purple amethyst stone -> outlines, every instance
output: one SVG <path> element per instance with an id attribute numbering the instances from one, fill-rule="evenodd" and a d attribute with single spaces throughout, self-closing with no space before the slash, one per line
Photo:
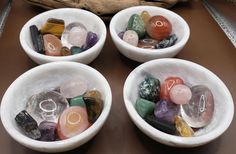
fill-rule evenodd
<path id="1" fill-rule="evenodd" d="M 39 129 L 41 133 L 41 137 L 40 140 L 43 141 L 55 141 L 57 136 L 56 133 L 56 123 L 48 121 L 42 121 L 39 125 Z"/>
<path id="2" fill-rule="evenodd" d="M 123 31 L 119 33 L 118 32 L 118 36 L 123 40 L 123 37 L 125 32 Z"/>
<path id="3" fill-rule="evenodd" d="M 88 32 L 86 40 L 86 45 L 85 43 L 84 49 L 86 50 L 92 47 L 98 42 L 98 38 L 97 34 L 92 32 Z"/>

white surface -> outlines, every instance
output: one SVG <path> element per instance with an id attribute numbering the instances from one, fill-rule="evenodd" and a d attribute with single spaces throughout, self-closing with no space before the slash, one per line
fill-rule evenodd
<path id="1" fill-rule="evenodd" d="M 139 66 L 130 73 L 125 82 L 123 93 L 125 105 L 129 115 L 138 128 L 150 137 L 155 140 L 159 142 L 170 146 L 179 147 L 194 147 L 202 145 L 207 143 L 215 139 L 221 135 L 229 126 L 233 118 L 234 112 L 234 105 L 231 94 L 225 85 L 217 76 L 207 69 L 199 65 L 189 61 L 171 58 L 164 58 L 147 62 Z M 215 108 L 212 121 L 205 127 L 196 132 L 194 137 L 183 137 L 167 134 L 156 129 L 147 123 L 139 116 L 134 107 L 135 102 L 138 97 L 138 85 L 143 81 L 145 76 L 145 72 L 151 74 L 155 77 L 159 79 L 162 84 L 163 80 L 170 76 L 177 76 L 183 79 L 185 83 L 189 83 L 192 85 L 202 84 L 207 86 L 211 89 L 214 98 Z"/>
<path id="2" fill-rule="evenodd" d="M 36 67 L 26 72 L 16 79 L 10 86 L 5 93 L 2 99 L 1 106 L 1 119 L 4 127 L 13 139 L 25 146 L 32 149 L 44 152 L 57 152 L 66 151 L 77 147 L 85 143 L 93 137 L 101 128 L 105 122 L 109 114 L 111 108 L 112 100 L 111 90 L 109 85 L 107 81 L 99 72 L 92 68 L 86 65 L 74 62 L 53 62 Z M 101 92 L 104 103 L 103 111 L 95 123 L 82 133 L 74 137 L 65 140 L 50 142 L 44 142 L 31 139 L 25 136 L 16 124 L 14 118 L 21 110 L 25 109 L 27 101 L 31 95 L 38 93 L 44 90 L 51 89 L 57 87 L 66 80 L 80 75 L 87 79 L 90 84 L 90 89 L 95 88 Z"/>
<path id="3" fill-rule="evenodd" d="M 187 42 L 189 38 L 190 32 L 188 24 L 186 23 L 184 19 L 175 13 L 169 10 L 158 7 L 152 6 L 135 6 L 137 7 L 133 7 L 125 9 L 119 12 L 114 16 L 113 17 L 110 23 L 110 31 L 112 39 L 119 51 L 125 56 L 133 60 L 140 62 L 144 62 L 155 59 L 160 58 L 168 58 L 173 57 L 181 51 L 181 50 Z M 165 17 L 169 20 L 172 25 L 172 33 L 177 35 L 178 39 L 175 45 L 167 48 L 161 49 L 144 49 L 133 46 L 125 42 L 119 38 L 118 33 L 125 30 L 127 26 L 130 16 L 136 13 L 136 14 L 140 14 L 144 10 L 148 11 L 151 16 L 157 15 L 161 15 Z"/>
<path id="4" fill-rule="evenodd" d="M 39 64 L 41 64 L 56 61 L 73 61 L 82 63 L 87 64 L 91 62 L 98 56 L 102 49 L 105 42 L 106 36 L 106 27 L 103 21 L 96 15 L 90 12 L 84 10 L 72 8 L 64 8 L 60 9 L 56 9 L 48 11 L 47 11 L 36 16 L 31 19 L 25 24 L 21 30 L 20 35 L 20 42 L 22 47 L 27 55 L 34 61 Z M 72 22 L 79 22 L 83 23 L 86 27 L 88 31 L 92 31 L 98 35 L 99 41 L 91 48 L 81 53 L 74 55 L 57 57 L 55 56 L 49 56 L 38 53 L 34 50 L 30 35 L 29 27 L 32 25 L 36 25 L 39 29 L 45 24 L 48 18 L 54 18 L 61 19 L 65 21 L 65 25 L 67 25 Z"/>

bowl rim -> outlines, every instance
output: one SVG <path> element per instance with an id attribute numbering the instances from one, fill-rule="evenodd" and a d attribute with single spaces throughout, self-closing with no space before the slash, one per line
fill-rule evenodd
<path id="1" fill-rule="evenodd" d="M 104 76 L 99 72 L 93 68 L 87 65 L 80 63 L 68 61 L 62 61 L 58 62 L 53 62 L 40 65 L 31 69 L 27 71 L 21 75 L 16 79 L 11 84 L 8 88 L 3 96 L 1 103 L 1 120 L 4 127 L 7 132 L 13 139 L 27 147 L 38 151 L 47 152 L 60 152 L 69 150 L 79 146 L 85 143 L 89 140 L 95 135 L 96 135 L 103 125 L 108 117 L 111 109 L 112 101 L 112 94 L 110 86 L 108 82 Z M 32 74 L 34 74 L 40 71 L 40 72 L 49 70 L 54 69 L 59 67 L 63 68 L 63 66 L 67 66 L 73 68 L 87 69 L 88 70 L 94 74 L 96 74 L 97 78 L 103 83 L 107 92 L 105 103 L 106 105 L 103 106 L 103 110 L 99 117 L 90 127 L 80 134 L 65 140 L 64 140 L 49 142 L 40 141 L 32 139 L 24 135 L 15 129 L 11 127 L 12 125 L 9 121 L 4 115 L 8 114 L 5 108 L 10 105 L 6 103 L 9 98 L 11 94 L 11 92 L 15 87 L 17 85 L 23 80 Z"/>
<path id="2" fill-rule="evenodd" d="M 104 23 L 100 17 L 93 13 L 82 9 L 72 8 L 57 8 L 59 9 L 55 9 L 43 12 L 33 17 L 25 23 L 20 32 L 19 39 L 22 47 L 27 54 L 33 57 L 35 57 L 39 59 L 44 59 L 48 61 L 61 61 L 63 60 L 68 61 L 76 59 L 81 59 L 85 57 L 89 56 L 93 53 L 100 47 L 105 43 L 107 32 L 106 27 Z M 84 52 L 78 54 L 66 56 L 51 56 L 43 54 L 41 54 L 37 52 L 33 49 L 28 46 L 24 38 L 25 38 L 27 30 L 32 23 L 33 23 L 38 20 L 39 20 L 46 15 L 49 14 L 56 12 L 60 12 L 62 11 L 70 12 L 74 13 L 75 12 L 80 14 L 84 14 L 90 17 L 92 17 L 97 20 L 96 24 L 98 24 L 102 27 L 101 31 L 101 35 L 97 43 L 92 47 Z"/>
<path id="3" fill-rule="evenodd" d="M 234 105 L 232 97 L 228 89 L 221 79 L 216 75 L 212 72 L 206 68 L 196 63 L 190 61 L 174 58 L 161 58 L 163 59 L 158 59 L 149 61 L 140 65 L 133 70 L 128 76 L 124 84 L 123 93 L 123 97 L 126 109 L 131 119 L 140 130 L 151 138 L 158 142 L 171 146 L 176 147 L 194 147 L 202 145 L 207 143 L 217 138 L 225 132 L 230 125 L 233 119 L 234 113 Z M 209 75 L 218 81 L 221 86 L 225 92 L 229 101 L 228 103 L 227 101 L 227 113 L 224 114 L 225 116 L 224 120 L 226 120 L 222 122 L 222 127 L 219 127 L 215 129 L 209 133 L 198 136 L 190 137 L 182 137 L 168 134 L 156 129 L 150 125 L 142 118 L 139 115 L 136 111 L 133 104 L 132 103 L 129 99 L 128 92 L 128 90 L 131 85 L 131 83 L 134 78 L 136 73 L 140 71 L 149 66 L 154 65 L 160 64 L 161 63 L 174 63 L 172 64 L 180 63 L 186 65 L 190 65 L 198 68 L 204 71 Z"/>
<path id="4" fill-rule="evenodd" d="M 186 44 L 188 40 L 190 35 L 190 31 L 189 27 L 187 23 L 181 16 L 174 12 L 170 10 L 156 6 L 134 6 L 120 11 L 111 18 L 109 29 L 110 29 L 110 33 L 114 42 L 116 42 L 120 45 L 124 46 L 126 48 L 131 49 L 129 50 L 135 53 L 139 53 L 149 55 L 159 55 L 171 53 L 176 50 L 182 47 Z M 178 19 L 184 27 L 184 33 L 183 37 L 180 41 L 173 45 L 173 46 L 161 49 L 145 49 L 134 46 L 131 45 L 125 42 L 121 39 L 119 37 L 115 30 L 116 25 L 119 17 L 121 16 L 125 16 L 127 12 L 129 12 L 135 10 L 144 10 L 149 11 L 147 10 L 151 9 L 159 11 L 170 14 L 171 15 Z"/>

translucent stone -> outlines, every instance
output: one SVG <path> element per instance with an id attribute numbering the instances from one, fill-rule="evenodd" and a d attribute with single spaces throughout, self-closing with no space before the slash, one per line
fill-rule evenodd
<path id="1" fill-rule="evenodd" d="M 33 139 L 39 139 L 41 136 L 41 134 L 36 121 L 31 117 L 29 113 L 26 113 L 28 112 L 24 110 L 22 111 L 16 115 L 15 120 L 18 125 L 23 130 L 26 135 L 27 136 Z"/>
<path id="2" fill-rule="evenodd" d="M 43 141 L 55 141 L 57 136 L 56 131 L 56 126 L 57 124 L 53 122 L 45 121 L 41 122 L 39 125 L 39 129 L 41 133 L 41 137 L 40 140 Z"/>
<path id="3" fill-rule="evenodd" d="M 166 48 L 174 45 L 176 42 L 178 38 L 177 37 L 175 34 L 173 34 L 169 36 L 165 39 L 161 41 L 157 44 L 156 43 L 156 48 L 159 49 Z"/>
<path id="4" fill-rule="evenodd" d="M 71 52 L 69 48 L 67 47 L 62 47 L 61 50 L 61 55 L 63 56 L 67 56 L 71 55 Z"/>
<path id="5" fill-rule="evenodd" d="M 59 39 L 55 36 L 51 34 L 45 34 L 47 35 L 43 35 L 44 44 L 45 54 L 51 56 L 61 56 L 61 51 L 62 45 L 60 39 Z"/>
<path id="6" fill-rule="evenodd" d="M 138 35 L 139 39 L 144 37 L 145 35 L 145 28 L 144 23 L 140 16 L 137 14 L 133 14 L 130 18 L 128 22 L 127 28 L 128 30 L 132 30 L 136 32 Z"/>
<path id="7" fill-rule="evenodd" d="M 78 106 L 72 106 L 74 107 L 70 107 L 63 111 L 59 119 L 57 127 L 57 133 L 60 139 L 65 139 L 70 138 L 81 133 L 87 129 L 90 125 L 89 121 L 88 123 L 88 118 L 86 109 L 82 107 Z"/>
<path id="8" fill-rule="evenodd" d="M 185 85 L 181 84 L 176 84 L 178 85 L 173 86 L 170 91 L 170 93 L 169 91 L 171 101 L 175 103 L 180 105 L 181 104 L 187 104 L 190 100 L 192 96 L 192 93 L 189 87 Z"/>
<path id="9" fill-rule="evenodd" d="M 154 16 L 150 18 L 146 25 L 146 30 L 149 36 L 153 37 L 152 38 L 157 40 L 160 41 L 166 38 L 171 34 L 172 30 L 172 26 L 170 22 L 165 17 L 158 15 L 159 16 Z"/>
<path id="10" fill-rule="evenodd" d="M 86 50 L 92 47 L 98 42 L 98 38 L 97 34 L 92 32 L 88 32 L 85 45 L 83 48 L 85 49 L 83 50 Z"/>
<path id="11" fill-rule="evenodd" d="M 180 136 L 185 137 L 192 137 L 194 134 L 194 132 L 192 128 L 190 127 L 189 126 L 180 116 L 176 116 L 175 119 L 176 129 L 178 132 Z"/>
<path id="12" fill-rule="evenodd" d="M 155 105 L 156 104 L 152 102 L 141 98 L 139 100 L 138 98 L 135 104 L 135 108 L 139 115 L 143 118 L 144 118 L 148 115 L 153 114 L 154 109 Z"/>
<path id="13" fill-rule="evenodd" d="M 171 102 L 164 100 L 160 100 L 160 101 L 156 103 L 154 113 L 155 117 L 160 121 L 167 123 L 169 123 L 174 124 L 175 116 L 179 114 L 180 107 L 177 105 Z"/>
<path id="14" fill-rule="evenodd" d="M 69 105 L 68 101 L 59 93 L 55 91 L 46 91 L 39 93 L 32 96 L 29 99 L 26 106 L 26 110 L 37 122 L 39 124 L 43 121 L 49 121 L 57 123 L 59 117 L 63 110 L 67 108 Z"/>
<path id="15" fill-rule="evenodd" d="M 58 37 L 59 38 L 61 37 L 63 30 L 64 32 L 65 25 L 64 20 L 52 18 L 49 18 L 45 24 L 44 24 L 40 30 L 41 33 L 44 34 L 52 34 Z"/>
<path id="16" fill-rule="evenodd" d="M 145 26 L 151 17 L 150 14 L 146 11 L 143 11 L 140 16 L 143 21 L 145 24 Z"/>
<path id="17" fill-rule="evenodd" d="M 44 47 L 43 38 L 42 34 L 38 31 L 38 29 L 35 25 L 31 25 L 30 28 L 31 39 L 35 50 L 36 50 L 36 52 L 43 54 L 44 54 Z"/>
<path id="18" fill-rule="evenodd" d="M 139 40 L 138 45 L 138 47 L 142 48 L 151 49 L 155 49 L 155 47 L 158 42 L 156 40 L 152 39 L 141 39 L 143 40 Z"/>
<path id="19" fill-rule="evenodd" d="M 124 41 L 131 45 L 136 46 L 138 45 L 138 41 L 139 41 L 138 35 L 135 31 L 131 30 L 127 30 L 124 34 L 123 37 L 123 41 Z"/>
<path id="20" fill-rule="evenodd" d="M 214 109 L 214 100 L 213 95 L 210 89 L 207 87 L 203 85 L 196 85 L 191 88 L 192 96 L 192 97 L 188 104 L 186 104 L 182 105 L 181 110 L 181 114 L 183 118 L 189 126 L 196 128 L 198 128 L 206 126 L 211 120 L 213 115 Z"/>
<path id="21" fill-rule="evenodd" d="M 70 50 L 72 54 L 73 55 L 78 54 L 84 51 L 84 49 L 76 46 L 72 46 Z"/>
<path id="22" fill-rule="evenodd" d="M 73 78 L 69 80 L 68 80 L 61 84 L 60 89 L 60 93 L 66 98 L 74 98 L 74 97 L 83 95 L 87 90 L 88 88 L 88 81 L 84 78 L 81 76 L 77 76 Z"/>
<path id="23" fill-rule="evenodd" d="M 72 46 L 76 46 L 81 48 L 86 43 L 87 33 L 88 33 L 86 28 L 82 23 L 76 22 L 72 22 L 74 23 L 71 23 L 66 26 L 61 38 L 61 39 L 63 46 L 68 46 L 66 47 L 71 48 Z"/>

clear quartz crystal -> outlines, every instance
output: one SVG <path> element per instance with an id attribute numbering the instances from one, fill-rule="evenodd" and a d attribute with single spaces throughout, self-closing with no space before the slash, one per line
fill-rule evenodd
<path id="1" fill-rule="evenodd" d="M 69 105 L 69 104 L 66 98 L 65 98 L 59 93 L 55 91 L 43 91 L 43 92 L 36 94 L 30 97 L 26 106 L 26 110 L 37 122 L 39 124 L 44 120 L 53 122 L 57 123 L 59 117 L 63 110 L 66 109 Z"/>

